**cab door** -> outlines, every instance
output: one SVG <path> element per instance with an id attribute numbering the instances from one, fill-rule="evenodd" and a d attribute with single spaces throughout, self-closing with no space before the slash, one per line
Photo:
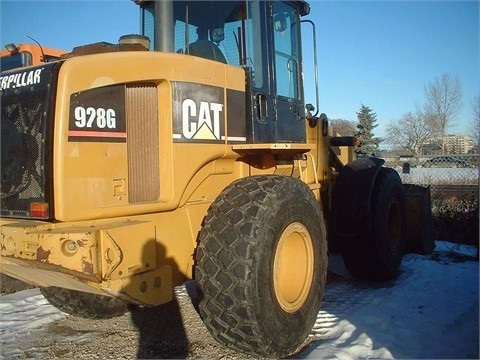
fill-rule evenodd
<path id="1" fill-rule="evenodd" d="M 241 52 L 244 58 L 241 62 L 244 66 L 246 70 L 247 86 L 247 101 L 249 101 L 248 108 L 251 109 L 251 119 L 247 123 L 247 131 L 248 141 L 255 143 L 262 143 L 275 142 L 275 120 L 274 105 L 275 99 L 272 78 L 272 63 L 271 56 L 272 54 L 270 25 L 267 14 L 271 8 L 269 2 L 264 1 L 255 0 L 245 2 L 247 18 L 244 24 L 245 34 L 244 48 Z"/>
<path id="2" fill-rule="evenodd" d="M 244 63 L 247 73 L 247 83 L 249 106 L 251 110 L 251 121 L 247 122 L 249 141 L 257 143 L 280 142 L 306 142 L 305 121 L 305 112 L 303 102 L 303 93 L 301 77 L 300 28 L 300 17 L 297 9 L 288 3 L 279 1 L 265 2 L 267 1 L 248 1 L 247 9 L 245 59 Z"/>
<path id="3" fill-rule="evenodd" d="M 271 27 L 273 31 L 271 33 L 272 38 L 270 42 L 272 45 L 271 54 L 273 74 L 272 81 L 272 87 L 274 90 L 274 110 L 275 138 L 277 142 L 306 142 L 305 119 L 305 114 L 303 96 L 300 35 L 300 16 L 297 9 L 287 3 L 278 1 L 274 1 L 271 5 Z"/>

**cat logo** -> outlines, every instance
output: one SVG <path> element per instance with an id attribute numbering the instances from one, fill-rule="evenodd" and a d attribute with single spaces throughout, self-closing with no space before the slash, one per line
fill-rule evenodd
<path id="1" fill-rule="evenodd" d="M 225 141 L 225 116 L 224 93 L 223 88 L 204 85 L 178 82 L 173 82 L 173 89 L 174 99 L 173 106 L 174 124 L 173 139 L 177 142 L 191 142 L 216 143 Z"/>
<path id="2" fill-rule="evenodd" d="M 223 109 L 223 104 L 217 103 L 211 103 L 204 101 L 199 102 L 198 105 L 193 99 L 185 99 L 182 104 L 182 134 L 185 139 L 204 140 L 221 140 L 220 129 L 220 120 Z"/>
<path id="3" fill-rule="evenodd" d="M 213 86 L 181 82 L 172 82 L 172 93 L 173 97 L 172 108 L 173 132 L 172 136 L 174 142 L 204 143 L 214 144 L 223 143 L 237 143 L 246 141 L 245 117 L 245 93 Z M 228 121 L 228 135 L 226 132 L 227 120 L 227 108 L 229 112 Z"/>

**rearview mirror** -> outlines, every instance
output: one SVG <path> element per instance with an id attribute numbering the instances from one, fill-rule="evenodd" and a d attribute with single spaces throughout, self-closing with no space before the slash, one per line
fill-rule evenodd
<path id="1" fill-rule="evenodd" d="M 281 13 L 282 14 L 278 14 L 274 15 L 274 20 L 273 18 L 274 24 L 274 30 L 278 32 L 282 32 L 286 30 L 287 28 L 287 20 L 285 14 Z"/>

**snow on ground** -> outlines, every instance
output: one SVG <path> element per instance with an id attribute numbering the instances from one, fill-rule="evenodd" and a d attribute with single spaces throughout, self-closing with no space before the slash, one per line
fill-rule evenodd
<path id="1" fill-rule="evenodd" d="M 433 185 L 441 183 L 452 184 L 478 184 L 479 174 L 479 168 L 423 168 L 419 167 L 417 168 L 411 168 L 409 174 L 403 174 L 401 168 L 396 169 L 399 173 L 403 184 L 416 184 Z"/>
<path id="2" fill-rule="evenodd" d="M 318 339 L 302 355 L 307 358 L 316 359 L 346 359 L 369 358 L 385 359 L 424 358 L 434 359 L 449 358 L 479 358 L 479 271 L 478 262 L 472 261 L 477 249 L 438 241 L 433 256 L 406 255 L 402 263 L 400 276 L 390 284 L 379 286 L 368 285 L 351 282 L 337 284 L 327 287 L 323 306 L 314 329 L 318 329 Z M 465 256 L 470 257 L 470 261 L 466 261 Z"/>
<path id="3" fill-rule="evenodd" d="M 348 359 L 371 358 L 383 359 L 424 358 L 479 358 L 479 264 L 474 259 L 476 248 L 437 241 L 434 254 L 426 256 L 409 254 L 404 257 L 398 279 L 387 284 L 360 283 L 349 278 L 339 257 L 331 256 L 329 270 L 344 277 L 328 282 L 322 308 L 310 335 L 312 342 L 294 357 L 312 359 Z M 15 357 L 39 358 L 43 355 L 35 351 L 32 338 L 49 336 L 56 337 L 56 341 L 85 341 L 85 334 L 72 334 L 66 339 L 54 334 L 44 333 L 45 325 L 67 316 L 48 304 L 37 289 L 31 289 L 0 297 L 0 358 L 9 359 Z"/>

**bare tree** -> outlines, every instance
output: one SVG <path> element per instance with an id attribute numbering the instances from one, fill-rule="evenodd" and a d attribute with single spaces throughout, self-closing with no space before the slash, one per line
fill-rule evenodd
<path id="1" fill-rule="evenodd" d="M 474 139 L 476 147 L 480 146 L 480 96 L 478 96 L 471 102 L 473 110 L 473 115 L 474 115 L 471 128 L 472 136 Z"/>
<path id="2" fill-rule="evenodd" d="M 425 86 L 424 90 L 426 99 L 425 112 L 432 115 L 437 120 L 437 125 L 441 131 L 442 151 L 444 154 L 445 146 L 445 139 L 446 131 L 453 123 L 461 107 L 462 93 L 462 87 L 458 76 L 453 76 L 448 73 L 444 73 L 440 78 L 436 77 L 434 81 Z"/>
<path id="3" fill-rule="evenodd" d="M 438 130 L 436 126 L 436 117 L 429 113 L 418 110 L 415 114 L 411 112 L 406 113 L 399 119 L 389 123 L 386 128 L 386 142 L 396 147 L 410 152 L 414 155 L 421 154 L 424 145 L 426 141 L 431 139 L 436 135 L 438 135 Z"/>
<path id="4" fill-rule="evenodd" d="M 333 119 L 329 121 L 333 127 L 334 131 L 343 136 L 353 136 L 356 130 L 356 122 L 354 121 L 342 119 Z"/>

